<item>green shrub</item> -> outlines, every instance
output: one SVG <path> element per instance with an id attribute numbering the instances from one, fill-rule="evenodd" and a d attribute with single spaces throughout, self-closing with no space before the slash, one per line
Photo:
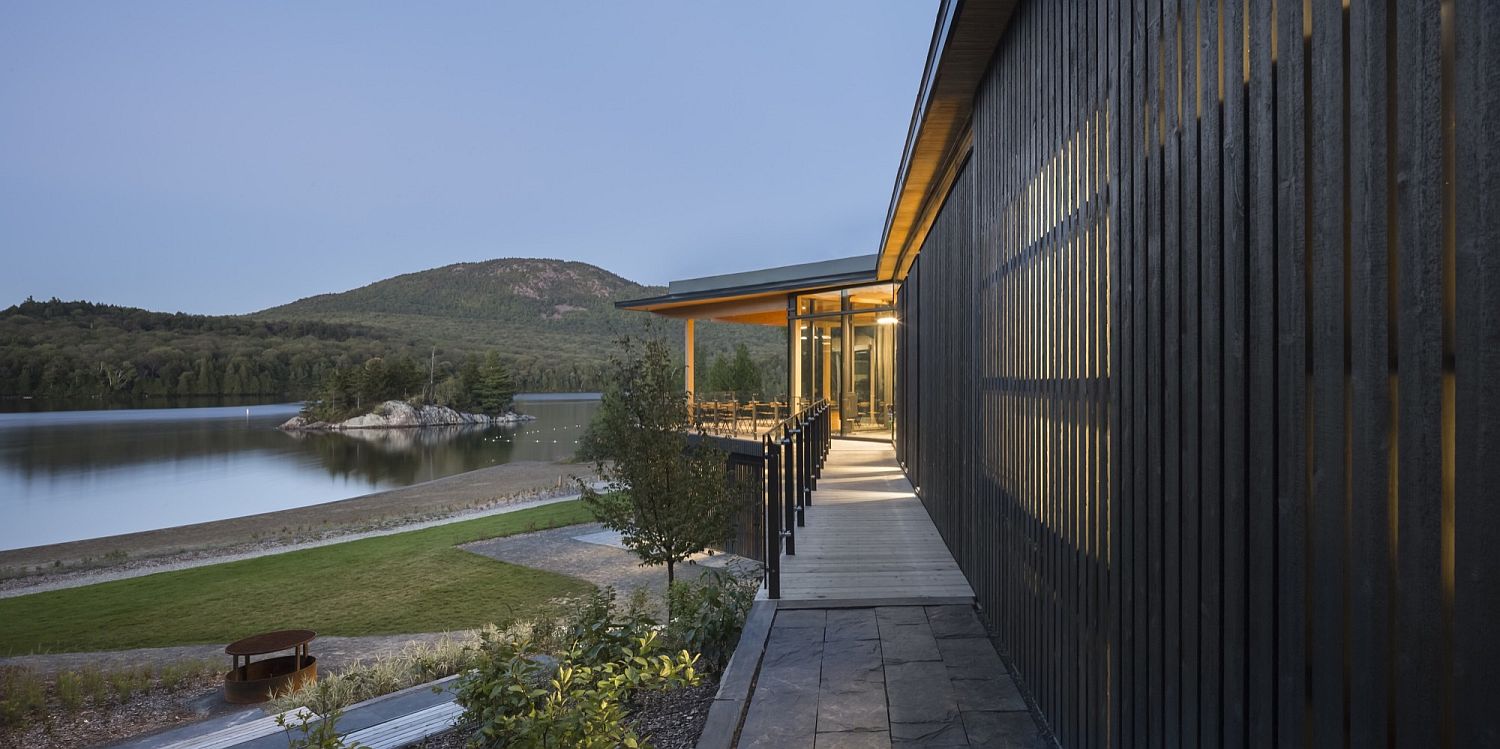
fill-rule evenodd
<path id="1" fill-rule="evenodd" d="M 726 665 L 736 646 L 745 619 L 756 594 L 756 579 L 710 569 L 695 582 L 677 581 L 670 586 L 668 598 L 671 615 L 665 636 L 672 646 L 700 654 L 706 667 L 719 671 Z"/>
<path id="2" fill-rule="evenodd" d="M 621 650 L 629 647 L 659 627 L 646 611 L 644 599 L 632 598 L 631 605 L 622 610 L 616 605 L 617 593 L 612 587 L 605 587 L 589 595 L 567 625 L 565 639 L 558 649 L 579 651 L 581 663 L 592 666 L 605 663 L 616 657 Z"/>
<path id="3" fill-rule="evenodd" d="M 458 690 L 458 702 L 466 708 L 465 719 L 479 725 L 470 746 L 503 746 L 509 749 L 640 747 L 644 745 L 627 724 L 624 704 L 633 691 L 644 689 L 663 689 L 699 683 L 694 657 L 683 651 L 674 656 L 659 653 L 658 633 L 649 630 L 644 636 L 611 651 L 604 645 L 589 654 L 582 640 L 556 660 L 537 653 L 534 642 L 525 637 L 507 637 L 494 632 L 485 633 L 475 671 L 463 679 Z M 597 643 L 615 641 L 613 633 Z M 585 637 L 597 635 L 599 630 L 588 630 Z"/>

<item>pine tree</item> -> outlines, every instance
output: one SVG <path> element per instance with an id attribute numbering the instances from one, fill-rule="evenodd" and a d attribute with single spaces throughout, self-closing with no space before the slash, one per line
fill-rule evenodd
<path id="1" fill-rule="evenodd" d="M 508 370 L 495 352 L 490 352 L 477 368 L 476 379 L 470 390 L 474 406 L 480 413 L 498 415 L 507 411 L 511 406 L 515 392 Z"/>

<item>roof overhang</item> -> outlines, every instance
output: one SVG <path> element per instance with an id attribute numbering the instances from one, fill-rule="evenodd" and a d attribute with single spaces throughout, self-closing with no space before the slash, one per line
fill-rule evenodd
<path id="1" fill-rule="evenodd" d="M 787 318 L 787 295 L 792 294 L 869 283 L 876 281 L 875 255 L 865 255 L 832 260 L 670 282 L 667 294 L 649 298 L 616 302 L 616 308 L 645 311 L 679 319 L 702 319 L 761 325 L 785 325 Z"/>
<path id="2" fill-rule="evenodd" d="M 885 281 L 904 279 L 972 147 L 971 116 L 976 93 L 1016 5 L 1016 0 L 943 0 L 938 16 L 883 232 L 877 266 L 878 279 Z"/>

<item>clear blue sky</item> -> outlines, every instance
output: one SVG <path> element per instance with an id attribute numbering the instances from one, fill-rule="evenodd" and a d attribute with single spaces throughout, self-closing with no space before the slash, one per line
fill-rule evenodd
<path id="1" fill-rule="evenodd" d="M 60 2 L 29 0 L 0 3 L 0 308 L 33 294 L 202 313 L 239 313 L 453 262 L 510 256 L 555 257 L 594 263 L 643 283 L 875 251 L 930 36 L 937 0 L 850 0 L 806 2 L 377 3 L 355 2 Z"/>

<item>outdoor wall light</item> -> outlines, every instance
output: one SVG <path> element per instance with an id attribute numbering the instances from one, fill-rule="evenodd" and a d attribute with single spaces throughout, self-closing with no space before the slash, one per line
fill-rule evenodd
<path id="1" fill-rule="evenodd" d="M 882 325 L 893 325 L 899 323 L 899 319 L 894 316 L 884 316 L 877 318 L 876 323 Z"/>

